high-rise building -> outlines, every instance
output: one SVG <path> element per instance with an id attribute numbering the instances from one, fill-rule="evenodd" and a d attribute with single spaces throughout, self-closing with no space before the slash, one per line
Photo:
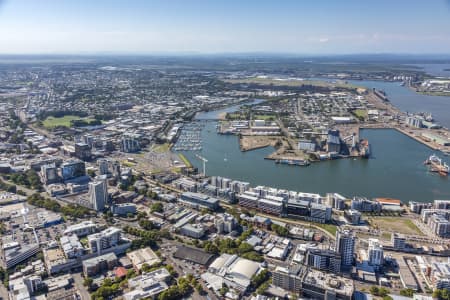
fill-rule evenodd
<path id="1" fill-rule="evenodd" d="M 107 175 L 109 172 L 108 164 L 108 160 L 103 158 L 101 158 L 97 160 L 98 167 L 99 171 L 99 175 Z"/>
<path id="2" fill-rule="evenodd" d="M 76 157 L 82 160 L 89 160 L 91 157 L 91 149 L 88 144 L 84 143 L 75 143 L 75 147 L 74 145 L 75 151 L 75 157 Z"/>
<path id="3" fill-rule="evenodd" d="M 341 272 L 341 258 L 340 254 L 334 251 L 330 250 L 325 250 L 317 249 L 311 248 L 313 249 L 308 249 L 306 259 L 306 264 L 319 270 L 331 272 L 336 274 Z"/>
<path id="4" fill-rule="evenodd" d="M 391 238 L 392 245 L 395 250 L 399 250 L 403 251 L 405 249 L 406 245 L 406 239 L 404 235 L 396 233 L 392 233 Z"/>
<path id="5" fill-rule="evenodd" d="M 94 181 L 89 183 L 89 200 L 93 208 L 97 211 L 103 211 L 105 207 L 105 205 L 108 201 L 108 197 L 107 184 L 106 180 L 102 178 L 103 179 L 97 179 Z"/>
<path id="6" fill-rule="evenodd" d="M 55 163 L 41 166 L 41 177 L 44 184 L 46 185 L 58 182 L 60 181 L 60 177 L 58 175 L 57 169 Z"/>
<path id="7" fill-rule="evenodd" d="M 383 246 L 380 244 L 378 239 L 374 239 L 373 238 L 369 239 L 368 253 L 369 259 L 369 264 L 375 267 L 376 268 L 378 268 L 382 266 L 384 261 Z"/>
<path id="8" fill-rule="evenodd" d="M 140 150 L 140 144 L 138 140 L 134 137 L 130 135 L 125 135 L 122 137 L 121 144 L 121 151 L 124 152 L 129 153 L 136 152 Z"/>
<path id="9" fill-rule="evenodd" d="M 97 253 L 101 254 L 103 250 L 105 250 L 118 245 L 121 238 L 121 230 L 114 227 L 110 227 L 100 232 L 87 236 L 90 250 L 91 253 Z"/>
<path id="10" fill-rule="evenodd" d="M 342 261 L 342 269 L 346 270 L 350 269 L 353 263 L 355 243 L 355 237 L 352 231 L 348 230 L 338 230 L 336 233 L 336 240 L 335 251 L 341 255 Z"/>
<path id="11" fill-rule="evenodd" d="M 302 286 L 302 277 L 307 270 L 308 269 L 296 266 L 288 268 L 289 267 L 284 267 L 278 266 L 272 273 L 272 281 L 273 285 L 281 288 L 285 290 L 291 291 L 296 293 L 300 293 Z"/>
<path id="12" fill-rule="evenodd" d="M 216 227 L 218 233 L 229 233 L 233 231 L 237 225 L 237 220 L 231 215 L 227 213 L 223 213 L 225 214 L 220 214 L 215 217 L 214 223 Z"/>
<path id="13" fill-rule="evenodd" d="M 64 181 L 68 180 L 87 175 L 86 174 L 85 164 L 83 161 L 77 160 L 71 160 L 64 163 L 63 164 L 61 168 L 61 174 Z"/>

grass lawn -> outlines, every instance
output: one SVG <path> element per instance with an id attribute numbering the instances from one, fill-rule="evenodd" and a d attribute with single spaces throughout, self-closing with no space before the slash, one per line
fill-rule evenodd
<path id="1" fill-rule="evenodd" d="M 133 167 L 137 164 L 136 163 L 128 161 L 129 160 L 125 160 L 121 162 L 122 164 L 128 167 Z"/>
<path id="2" fill-rule="evenodd" d="M 377 227 L 383 231 L 396 232 L 404 234 L 415 235 L 423 235 L 419 228 L 409 219 L 400 217 L 371 217 L 371 224 L 373 227 Z"/>
<path id="3" fill-rule="evenodd" d="M 382 239 L 385 240 L 391 240 L 391 238 L 392 234 L 387 232 L 383 232 L 382 235 Z"/>
<path id="4" fill-rule="evenodd" d="M 49 128 L 53 128 L 58 126 L 71 127 L 71 121 L 77 120 L 81 120 L 92 121 L 92 119 L 79 117 L 74 115 L 65 115 L 67 116 L 57 118 L 55 117 L 50 116 L 46 118 L 43 122 L 44 127 Z"/>
<path id="5" fill-rule="evenodd" d="M 358 119 L 366 119 L 368 117 L 367 110 L 357 109 L 358 110 L 354 110 L 353 113 Z"/>
<path id="6" fill-rule="evenodd" d="M 226 115 L 226 119 L 231 120 L 240 120 L 245 119 L 245 115 L 240 113 L 227 113 Z"/>
<path id="7" fill-rule="evenodd" d="M 255 120 L 275 120 L 275 115 L 254 115 L 253 118 Z"/>
<path id="8" fill-rule="evenodd" d="M 190 162 L 183 154 L 179 153 L 178 154 L 178 155 L 183 162 L 187 168 L 191 168 L 192 166 L 192 164 Z"/>
<path id="9" fill-rule="evenodd" d="M 166 152 L 170 150 L 170 145 L 167 143 L 163 144 L 161 144 L 154 147 L 153 149 L 155 152 L 162 153 Z"/>
<path id="10" fill-rule="evenodd" d="M 321 228 L 330 233 L 334 236 L 336 235 L 337 227 L 336 225 L 330 224 L 322 224 L 312 223 L 316 226 Z"/>

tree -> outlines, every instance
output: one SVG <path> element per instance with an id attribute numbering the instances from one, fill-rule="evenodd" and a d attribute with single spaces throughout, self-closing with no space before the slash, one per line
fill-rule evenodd
<path id="1" fill-rule="evenodd" d="M 0 281 L 4 283 L 6 283 L 8 281 L 8 272 L 4 269 L 1 267 L 0 268 Z M 7 286 L 6 284 L 4 285 Z"/>
<path id="2" fill-rule="evenodd" d="M 151 208 L 151 212 L 157 212 L 162 213 L 164 211 L 164 207 L 162 203 L 160 202 L 156 202 L 152 204 Z"/>
<path id="3" fill-rule="evenodd" d="M 413 297 L 414 293 L 414 290 L 410 288 L 406 288 L 408 289 L 404 289 L 400 290 L 400 295 L 407 297 Z"/>
<path id="4" fill-rule="evenodd" d="M 93 283 L 93 279 L 89 277 L 85 277 L 84 282 L 83 280 L 83 285 L 89 288 L 90 289 Z"/>
<path id="5" fill-rule="evenodd" d="M 151 266 L 146 263 L 143 264 L 141 269 L 143 273 L 151 272 L 149 271 L 152 269 Z"/>
<path id="6" fill-rule="evenodd" d="M 372 286 L 370 289 L 370 293 L 373 295 L 381 297 L 384 297 L 388 295 L 390 291 L 386 288 L 384 287 Z"/>
<path id="7" fill-rule="evenodd" d="M 270 275 L 268 271 L 265 269 L 264 268 L 261 272 L 253 276 L 252 280 L 251 281 L 252 285 L 255 289 L 257 288 L 263 283 L 268 280 Z"/>
<path id="8" fill-rule="evenodd" d="M 253 251 L 253 246 L 245 242 L 243 242 L 239 245 L 238 250 L 238 252 L 241 254 L 247 253 L 248 252 Z"/>
<path id="9" fill-rule="evenodd" d="M 287 228 L 276 224 L 271 224 L 271 229 L 276 232 L 279 236 L 281 236 L 285 237 L 289 235 L 289 232 Z"/>

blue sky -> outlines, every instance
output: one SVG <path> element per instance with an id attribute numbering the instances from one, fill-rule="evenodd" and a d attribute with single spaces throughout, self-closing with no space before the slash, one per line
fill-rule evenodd
<path id="1" fill-rule="evenodd" d="M 0 53 L 12 54 L 53 53 L 87 54 L 100 53 L 137 53 L 141 54 L 189 52 L 198 53 L 220 53 L 263 52 L 309 54 L 381 53 L 450 53 L 450 0 L 280 0 L 276 1 L 256 0 L 223 0 L 167 0 L 155 1 L 121 0 L 0 0 Z"/>

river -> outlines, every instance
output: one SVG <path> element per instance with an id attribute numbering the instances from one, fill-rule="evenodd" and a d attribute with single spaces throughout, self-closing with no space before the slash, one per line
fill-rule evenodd
<path id="1" fill-rule="evenodd" d="M 422 162 L 434 151 L 393 129 L 369 129 L 361 130 L 361 136 L 368 139 L 371 144 L 373 154 L 371 159 L 345 159 L 315 163 L 307 167 L 299 167 L 276 164 L 263 158 L 273 151 L 271 147 L 245 152 L 239 150 L 238 140 L 237 136 L 217 135 L 216 130 L 217 121 L 208 121 L 202 132 L 203 149 L 199 154 L 207 159 L 206 170 L 207 175 L 216 175 L 250 182 L 253 186 L 262 185 L 298 191 L 324 194 L 328 192 L 337 192 L 349 197 L 357 196 L 398 198 L 405 202 L 412 201 L 428 202 L 437 199 L 450 199 L 450 179 L 428 172 Z M 372 81 L 351 81 L 355 84 L 385 90 L 391 102 L 402 110 L 409 111 L 424 111 L 431 112 L 442 125 L 450 127 L 450 97 L 437 97 L 420 95 L 396 83 Z M 225 110 L 198 114 L 199 120 L 216 119 L 218 115 Z M 195 156 L 193 152 L 183 152 L 194 166 L 201 168 L 201 163 Z M 236 110 L 239 106 L 226 108 L 227 112 Z M 448 164 L 449 159 L 444 157 Z"/>

